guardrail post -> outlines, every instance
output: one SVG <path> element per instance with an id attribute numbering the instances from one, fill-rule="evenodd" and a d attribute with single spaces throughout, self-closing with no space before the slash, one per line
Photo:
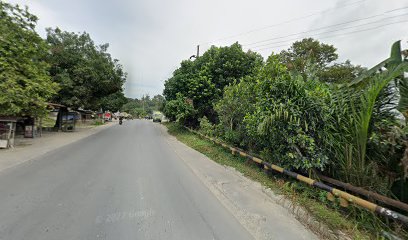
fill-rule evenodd
<path id="1" fill-rule="evenodd" d="M 323 183 L 296 173 L 273 164 L 271 164 L 249 154 L 238 149 L 227 145 L 221 142 L 220 144 L 231 151 L 234 156 L 237 152 L 240 156 L 246 157 L 254 162 L 259 166 L 267 170 L 273 170 L 279 173 L 281 173 L 294 178 L 309 185 L 323 190 L 328 192 L 327 197 L 330 201 L 334 201 L 337 196 L 340 201 L 340 205 L 346 207 L 350 204 L 353 204 L 364 208 L 368 210 L 376 213 L 382 216 L 399 222 L 408 227 L 408 217 L 392 210 L 382 207 L 376 204 L 330 186 Z M 188 129 L 188 130 L 193 132 L 207 139 L 210 138 L 198 132 Z"/>

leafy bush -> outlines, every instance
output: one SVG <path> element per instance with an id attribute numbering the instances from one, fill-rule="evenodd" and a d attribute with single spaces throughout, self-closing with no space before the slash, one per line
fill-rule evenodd
<path id="1" fill-rule="evenodd" d="M 164 113 L 168 119 L 172 121 L 176 121 L 176 120 L 182 124 L 182 125 L 187 126 L 195 125 L 195 121 L 197 112 L 190 103 L 187 98 L 184 97 L 181 93 L 177 93 L 177 98 L 168 102 L 167 103 L 164 109 Z"/>
<path id="2" fill-rule="evenodd" d="M 192 100 L 194 104 L 193 107 L 197 114 L 191 119 L 190 123 L 194 123 L 198 124 L 198 118 L 205 116 L 213 123 L 217 123 L 217 113 L 215 112 L 213 104 L 222 98 L 225 87 L 246 76 L 251 75 L 258 70 L 260 65 L 262 65 L 262 57 L 258 54 L 250 51 L 244 52 L 240 44 L 236 43 L 230 46 L 224 47 L 217 47 L 213 46 L 202 55 L 194 61 L 183 61 L 178 69 L 174 71 L 173 76 L 165 82 L 165 87 L 163 94 L 168 102 L 177 99 L 177 92 Z"/>
<path id="3" fill-rule="evenodd" d="M 199 131 L 203 134 L 207 136 L 211 136 L 212 137 L 216 135 L 215 132 L 215 127 L 204 115 L 204 117 L 199 119 L 200 124 L 199 129 Z"/>
<path id="4" fill-rule="evenodd" d="M 258 81 L 257 88 L 258 94 L 254 112 L 246 116 L 245 120 L 248 132 L 253 138 L 258 138 L 263 145 L 262 150 L 264 157 L 273 162 L 285 167 L 304 170 L 317 169 L 323 170 L 328 161 L 328 157 L 323 148 L 323 141 L 326 134 L 325 122 L 329 115 L 329 111 L 328 102 L 330 98 L 329 90 L 327 86 L 315 79 L 309 79 L 305 80 L 302 76 L 294 74 L 290 75 L 285 66 L 280 63 L 278 57 L 272 55 L 268 60 L 264 70 L 265 74 L 263 78 Z"/>
<path id="5" fill-rule="evenodd" d="M 252 75 L 244 78 L 238 83 L 226 87 L 223 97 L 214 107 L 218 115 L 220 128 L 222 129 L 223 137 L 227 142 L 245 149 L 248 148 L 255 148 L 257 141 L 256 139 L 251 139 L 246 130 L 246 126 L 244 119 L 247 114 L 253 112 L 254 106 L 256 99 L 256 94 L 255 90 L 256 80 Z"/>

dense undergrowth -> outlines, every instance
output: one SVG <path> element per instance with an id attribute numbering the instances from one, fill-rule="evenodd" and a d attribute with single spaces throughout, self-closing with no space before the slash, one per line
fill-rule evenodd
<path id="1" fill-rule="evenodd" d="M 214 161 L 223 165 L 229 166 L 234 168 L 249 178 L 259 182 L 264 186 L 272 189 L 275 193 L 284 195 L 288 199 L 294 203 L 301 206 L 305 209 L 319 222 L 324 223 L 334 234 L 341 232 L 352 239 L 389 239 L 390 233 L 404 237 L 408 237 L 407 233 L 400 229 L 397 231 L 392 230 L 372 213 L 358 207 L 350 206 L 347 208 L 342 208 L 338 202 L 331 202 L 327 200 L 325 191 L 313 188 L 307 185 L 280 174 L 271 174 L 271 172 L 266 172 L 257 165 L 250 162 L 245 158 L 232 154 L 224 148 L 209 141 L 191 132 L 187 131 L 184 127 L 177 123 L 164 123 L 168 129 L 168 132 L 173 135 L 180 141 L 200 152 L 204 154 Z"/>

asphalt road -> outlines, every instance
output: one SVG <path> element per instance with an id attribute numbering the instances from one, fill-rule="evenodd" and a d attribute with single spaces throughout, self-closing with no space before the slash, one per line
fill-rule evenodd
<path id="1" fill-rule="evenodd" d="M 84 139 L 53 151 L 33 160 L 0 172 L 0 240 L 73 239 L 110 239 L 114 240 L 129 239 L 235 239 L 252 239 L 252 237 L 238 221 L 199 180 L 166 142 L 157 124 L 143 120 L 125 121 L 123 126 L 116 125 Z"/>

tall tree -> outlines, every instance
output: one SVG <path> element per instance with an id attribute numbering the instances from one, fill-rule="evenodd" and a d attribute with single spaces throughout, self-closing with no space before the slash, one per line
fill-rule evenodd
<path id="1" fill-rule="evenodd" d="M 188 118 L 197 124 L 200 117 L 206 116 L 210 121 L 214 122 L 218 119 L 216 113 L 213 107 L 214 103 L 221 99 L 223 94 L 224 88 L 229 85 L 240 81 L 240 79 L 255 72 L 262 64 L 263 60 L 261 56 L 253 52 L 244 52 L 240 44 L 236 43 L 227 47 L 212 47 L 201 56 L 194 61 L 183 61 L 179 69 L 176 70 L 171 78 L 167 80 L 165 84 L 164 95 L 167 101 L 176 100 L 179 93 L 183 96 L 177 98 L 180 99 L 183 97 L 190 101 L 196 112 L 195 117 Z"/>
<path id="2" fill-rule="evenodd" d="M 85 33 L 80 34 L 63 31 L 57 28 L 47 30 L 47 41 L 51 47 L 51 54 L 49 60 L 51 67 L 50 72 L 53 80 L 59 84 L 61 88 L 58 95 L 54 99 L 54 101 L 63 104 L 76 108 L 80 107 L 88 109 L 98 110 L 106 101 L 109 95 L 122 92 L 122 87 L 126 79 L 126 74 L 117 59 L 112 59 L 111 55 L 107 52 L 109 44 L 95 45 L 89 34 Z"/>
<path id="3" fill-rule="evenodd" d="M 162 109 L 164 104 L 165 99 L 164 98 L 162 95 L 158 94 L 159 95 L 155 95 L 152 99 L 152 103 L 153 103 L 154 110 L 158 111 Z"/>
<path id="4" fill-rule="evenodd" d="M 323 69 L 338 58 L 335 47 L 331 45 L 320 43 L 319 41 L 312 38 L 306 38 L 302 40 L 294 42 L 288 50 L 284 50 L 279 53 L 282 62 L 287 66 L 289 70 L 294 70 L 304 75 L 308 64 L 313 64 L 319 69 Z"/>
<path id="5" fill-rule="evenodd" d="M 25 9 L 0 1 L 0 88 L 2 93 L 0 95 L 0 115 L 37 115 L 43 113 L 46 106 L 45 102 L 55 93 L 57 86 L 51 80 L 48 74 L 49 65 L 44 61 L 48 50 L 47 45 L 41 37 L 34 30 L 37 21 L 37 17 L 29 12 L 27 8 Z"/>
<path id="6" fill-rule="evenodd" d="M 318 74 L 319 77 L 322 81 L 330 83 L 336 83 L 340 84 L 344 83 L 348 83 L 352 81 L 362 74 L 365 70 L 366 69 L 358 65 L 355 65 L 351 64 L 351 62 L 347 60 L 343 63 L 336 63 L 322 70 Z"/>
<path id="7" fill-rule="evenodd" d="M 119 91 L 101 98 L 99 102 L 99 109 L 101 109 L 104 111 L 108 110 L 109 111 L 115 112 L 119 111 L 122 107 L 122 106 L 128 102 L 128 99 L 124 96 L 123 92 L 121 92 Z"/>

